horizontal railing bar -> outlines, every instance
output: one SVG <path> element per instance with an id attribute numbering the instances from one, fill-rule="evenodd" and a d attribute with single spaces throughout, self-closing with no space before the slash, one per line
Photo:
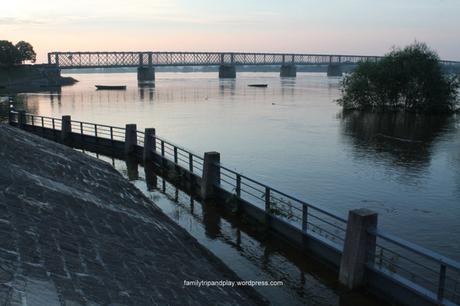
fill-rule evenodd
<path id="1" fill-rule="evenodd" d="M 347 222 L 347 220 L 324 208 L 320 208 L 311 204 L 305 202 L 278 190 L 267 185 L 259 182 L 244 175 L 219 164 L 216 165 L 228 171 L 240 176 L 245 179 L 261 186 L 265 188 L 268 188 L 273 192 L 277 193 L 288 198 L 292 200 L 308 206 L 322 212 L 323 213 L 341 221 L 345 223 Z"/>
<path id="2" fill-rule="evenodd" d="M 437 281 L 430 280 L 426 278 L 423 276 L 416 274 L 413 272 L 397 264 L 392 262 L 387 259 L 381 259 L 384 261 L 389 265 L 393 265 L 392 266 L 397 268 L 402 271 L 404 271 L 410 275 L 415 277 L 416 278 L 420 279 L 433 286 L 433 288 L 436 288 L 437 284 Z M 373 263 L 378 267 L 381 265 Z M 386 267 L 385 267 L 388 271 L 390 269 Z M 393 272 L 394 273 L 400 274 L 401 273 Z M 422 286 L 424 285 L 420 284 L 418 285 L 422 285 Z M 426 287 L 428 286 L 423 286 Z"/>
<path id="3" fill-rule="evenodd" d="M 390 253 L 396 255 L 403 260 L 407 261 L 411 263 L 427 270 L 437 275 L 439 274 L 439 270 L 435 270 L 432 268 L 417 262 L 392 250 L 385 247 L 380 246 L 382 245 L 377 245 L 378 248 L 385 250 L 385 251 Z M 388 258 L 384 256 L 379 255 L 381 254 L 375 254 L 380 258 Z"/>
<path id="4" fill-rule="evenodd" d="M 435 252 L 422 247 L 416 244 L 403 239 L 391 234 L 375 229 L 370 229 L 367 231 L 371 234 L 393 243 L 407 249 L 419 254 L 425 257 L 433 260 L 441 264 L 445 264 L 445 265 L 460 271 L 460 263 L 453 260 Z"/>
<path id="5" fill-rule="evenodd" d="M 318 229 L 321 231 L 326 233 L 333 237 L 334 237 L 343 242 L 344 240 L 345 239 L 341 237 L 336 235 L 337 234 L 332 233 L 325 229 L 319 226 L 318 225 L 307 221 L 307 226 L 310 225 L 313 227 L 317 228 Z M 317 234 L 321 235 L 320 233 Z"/>
<path id="6" fill-rule="evenodd" d="M 334 224 L 323 219 L 308 212 L 308 216 L 311 217 L 312 217 L 324 223 L 328 224 L 333 227 L 343 232 L 346 232 L 346 229 L 344 229 L 335 224 Z"/>

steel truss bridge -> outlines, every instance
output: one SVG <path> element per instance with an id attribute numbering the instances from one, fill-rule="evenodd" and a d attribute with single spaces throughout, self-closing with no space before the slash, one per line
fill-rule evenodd
<path id="1" fill-rule="evenodd" d="M 249 53 L 227 52 L 52 52 L 48 54 L 48 63 L 56 65 L 62 69 L 85 68 L 131 67 L 154 66 L 205 66 L 228 65 L 319 65 L 342 64 L 355 64 L 361 61 L 376 61 L 382 57 L 376 56 L 346 55 L 316 54 L 269 53 Z M 449 65 L 460 65 L 460 62 L 452 61 L 440 61 L 444 64 Z"/>

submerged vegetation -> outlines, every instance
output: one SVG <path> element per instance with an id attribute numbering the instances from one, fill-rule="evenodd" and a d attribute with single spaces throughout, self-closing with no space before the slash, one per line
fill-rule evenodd
<path id="1" fill-rule="evenodd" d="M 337 101 L 345 110 L 356 109 L 364 110 L 397 111 L 401 110 L 418 113 L 451 113 L 457 110 L 459 103 L 458 91 L 460 87 L 460 77 L 456 75 L 448 75 L 443 72 L 439 56 L 425 44 L 417 42 L 402 49 L 395 49 L 380 60 L 375 62 L 360 62 L 352 73 L 344 77 L 341 86 L 342 98 Z"/>

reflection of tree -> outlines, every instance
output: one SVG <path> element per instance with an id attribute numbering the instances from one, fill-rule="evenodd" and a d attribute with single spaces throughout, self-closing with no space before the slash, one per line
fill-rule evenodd
<path id="1" fill-rule="evenodd" d="M 427 166 L 430 160 L 431 150 L 434 140 L 446 131 L 454 122 L 453 117 L 439 116 L 428 116 L 406 113 L 374 113 L 353 111 L 342 114 L 342 132 L 350 138 L 356 154 L 360 157 L 386 161 L 405 168 L 418 169 L 422 167 Z"/>

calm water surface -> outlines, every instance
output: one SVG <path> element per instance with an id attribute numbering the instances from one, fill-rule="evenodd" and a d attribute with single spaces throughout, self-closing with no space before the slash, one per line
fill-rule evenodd
<path id="1" fill-rule="evenodd" d="M 344 217 L 349 209 L 365 207 L 379 212 L 379 225 L 395 234 L 459 260 L 460 254 L 460 117 L 445 118 L 408 115 L 387 115 L 356 113 L 344 115 L 334 101 L 340 96 L 338 78 L 329 78 L 322 74 L 298 74 L 297 79 L 280 79 L 276 73 L 239 73 L 236 80 L 218 80 L 216 73 L 157 73 L 156 86 L 138 88 L 135 74 L 73 74 L 80 82 L 59 92 L 22 94 L 17 97 L 17 108 L 24 107 L 32 113 L 50 116 L 72 115 L 72 119 L 121 126 L 127 123 L 137 123 L 139 128 L 156 127 L 157 134 L 200 154 L 206 151 L 219 151 L 223 163 L 261 181 L 313 203 L 331 209 Z M 94 84 L 127 84 L 127 91 L 96 91 Z M 268 88 L 248 88 L 249 83 L 268 83 Z"/>

